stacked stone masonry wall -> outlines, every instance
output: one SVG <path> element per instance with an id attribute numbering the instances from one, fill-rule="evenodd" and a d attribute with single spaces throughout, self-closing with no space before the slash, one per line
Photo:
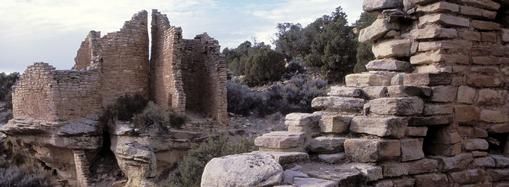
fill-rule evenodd
<path id="1" fill-rule="evenodd" d="M 165 16 L 154 10 L 152 17 L 152 40 L 151 75 L 152 97 L 156 103 L 166 109 L 171 109 L 179 113 L 185 113 L 186 103 L 186 98 L 183 86 L 183 80 L 181 68 L 182 58 L 182 30 L 179 28 L 170 26 L 168 19 Z"/>
<path id="2" fill-rule="evenodd" d="M 319 111 L 311 114 L 290 114 L 286 116 L 287 131 L 269 133 L 257 138 L 254 143 L 263 151 L 270 154 L 286 168 L 281 184 L 329 184 L 333 186 L 359 186 L 363 185 L 380 187 L 405 186 L 509 186 L 509 44 L 508 3 L 503 1 L 480 0 L 364 0 L 363 9 L 378 14 L 377 20 L 370 26 L 360 31 L 359 42 L 373 42 L 373 52 L 376 58 L 365 66 L 369 72 L 346 75 L 345 86 L 333 86 L 327 96 L 313 99 L 311 106 Z M 323 163 L 335 164 L 333 172 Z M 363 181 L 356 178 L 357 174 L 363 175 Z"/>

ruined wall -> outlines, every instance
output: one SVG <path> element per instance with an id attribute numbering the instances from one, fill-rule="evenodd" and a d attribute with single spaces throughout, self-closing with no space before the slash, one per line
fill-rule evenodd
<path id="1" fill-rule="evenodd" d="M 91 66 L 96 62 L 98 57 L 97 56 L 100 51 L 99 41 L 100 37 L 100 32 L 92 31 L 90 31 L 90 32 L 82 43 L 79 49 L 78 50 L 77 55 L 75 58 L 75 64 L 73 68 L 75 70 L 85 70 Z"/>
<path id="2" fill-rule="evenodd" d="M 55 68 L 45 63 L 36 63 L 28 67 L 14 86 L 12 98 L 13 100 L 13 116 L 16 118 L 25 118 L 30 117 L 34 119 L 52 121 L 58 119 L 57 113 L 56 98 L 58 90 L 57 83 L 54 78 Z"/>
<path id="3" fill-rule="evenodd" d="M 359 41 L 373 43 L 372 50 L 376 59 L 365 65 L 368 72 L 346 75 L 345 85 L 332 86 L 327 96 L 312 99 L 312 107 L 318 111 L 311 114 L 296 113 L 287 115 L 285 121 L 289 131 L 267 133 L 255 139 L 255 145 L 263 152 L 271 155 L 285 168 L 283 180 L 271 184 L 350 186 L 373 186 L 380 187 L 413 186 L 421 187 L 436 186 L 509 186 L 509 73 L 509 29 L 506 2 L 490 0 L 364 0 L 363 7 L 365 11 L 377 13 L 378 17 L 372 25 L 360 31 Z M 228 185 L 235 186 L 234 179 L 220 180 L 228 176 L 229 167 L 214 166 L 222 170 L 205 170 L 202 185 L 207 186 L 216 186 L 215 181 L 228 181 Z M 219 160 L 225 163 L 232 161 L 227 157 Z"/>
<path id="4" fill-rule="evenodd" d="M 13 99 L 14 116 L 17 118 L 23 118 L 47 121 L 70 120 L 86 117 L 91 114 L 97 114 L 101 109 L 101 101 L 99 92 L 100 84 L 98 71 L 89 71 L 85 72 L 75 71 L 58 71 L 53 67 L 44 63 L 36 63 L 25 70 L 14 88 Z"/>
<path id="5" fill-rule="evenodd" d="M 166 16 L 161 14 L 155 10 L 153 10 L 152 17 L 152 43 L 151 68 L 151 97 L 153 98 L 154 102 L 166 109 L 170 109 L 174 111 L 183 114 L 185 111 L 186 103 L 186 97 L 184 92 L 182 75 L 181 71 L 182 49 L 182 30 L 179 28 L 170 26 L 169 22 Z"/>
<path id="6" fill-rule="evenodd" d="M 57 83 L 58 91 L 55 98 L 57 109 L 57 113 L 60 120 L 72 120 L 86 117 L 90 115 L 99 114 L 102 109 L 102 103 L 100 92 L 101 85 L 100 87 L 99 73 L 97 70 L 83 71 L 56 71 L 54 77 Z"/>
<path id="7" fill-rule="evenodd" d="M 148 15 L 147 11 L 142 11 L 133 16 L 132 20 L 126 22 L 121 30 L 117 32 L 108 34 L 99 40 L 102 47 L 100 54 L 101 70 L 101 77 L 102 85 L 101 92 L 103 100 L 103 106 L 105 107 L 113 103 L 118 97 L 128 94 L 140 94 L 148 99 L 149 91 L 149 66 L 148 62 L 149 54 L 148 55 L 149 48 L 148 29 L 147 25 Z"/>
<path id="8" fill-rule="evenodd" d="M 192 112 L 204 115 L 211 117 L 226 125 L 228 121 L 226 107 L 226 65 L 224 59 L 219 52 L 220 48 L 217 41 L 211 38 L 206 34 L 196 36 L 194 40 L 184 40 L 184 53 L 182 63 L 182 70 L 184 86 L 184 90 L 186 95 L 186 110 Z"/>

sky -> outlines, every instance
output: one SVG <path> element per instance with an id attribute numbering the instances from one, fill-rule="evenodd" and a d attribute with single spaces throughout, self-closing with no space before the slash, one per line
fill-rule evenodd
<path id="1" fill-rule="evenodd" d="M 0 4 L 0 72 L 22 72 L 27 66 L 37 62 L 47 62 L 59 69 L 70 69 L 73 65 L 76 52 L 83 40 L 90 30 L 101 31 L 102 35 L 119 30 L 125 21 L 129 20 L 133 14 L 141 10 L 157 9 L 161 12 L 168 15 L 171 25 L 180 26 L 183 30 L 184 38 L 192 38 L 196 35 L 205 32 L 217 39 L 222 47 L 235 47 L 245 40 L 263 42 L 271 44 L 275 36 L 277 24 L 286 22 L 295 23 L 300 23 L 305 26 L 323 15 L 331 13 L 340 5 L 347 14 L 349 22 L 352 23 L 359 18 L 362 8 L 362 0 L 3 0 Z"/>

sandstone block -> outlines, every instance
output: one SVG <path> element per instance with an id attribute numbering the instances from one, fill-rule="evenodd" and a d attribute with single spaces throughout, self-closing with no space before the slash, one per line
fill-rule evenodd
<path id="1" fill-rule="evenodd" d="M 473 20 L 470 25 L 477 29 L 482 30 L 499 30 L 500 28 L 500 24 L 493 22 L 489 21 Z"/>
<path id="2" fill-rule="evenodd" d="M 500 4 L 494 1 L 490 0 L 462 0 L 462 2 L 469 4 L 473 6 L 480 7 L 480 8 L 484 8 L 492 10 L 498 10 L 500 8 Z"/>
<path id="3" fill-rule="evenodd" d="M 357 98 L 362 97 L 362 90 L 358 88 L 352 87 L 336 86 L 332 86 L 330 89 L 330 90 L 327 95 L 329 96 L 348 97 L 355 97 Z"/>
<path id="4" fill-rule="evenodd" d="M 480 111 L 477 107 L 469 105 L 456 105 L 455 108 L 455 119 L 460 122 L 469 122 L 477 120 L 480 118 Z"/>
<path id="5" fill-rule="evenodd" d="M 432 74 L 426 73 L 414 73 L 410 74 L 405 74 L 403 78 L 403 85 L 408 86 L 433 86 L 444 85 L 448 85 L 452 82 L 452 78 L 451 74 L 447 73 Z"/>
<path id="6" fill-rule="evenodd" d="M 506 180 L 509 176 L 509 169 L 488 169 L 487 172 L 491 179 L 491 181 L 497 182 L 495 181 L 501 181 Z"/>
<path id="7" fill-rule="evenodd" d="M 313 108 L 318 109 L 325 109 L 333 111 L 350 111 L 354 112 L 362 110 L 364 106 L 364 102 L 365 102 L 363 99 L 339 97 L 330 96 L 328 97 L 318 97 L 314 99 L 313 99 L 311 104 Z"/>
<path id="8" fill-rule="evenodd" d="M 335 154 L 319 154 L 318 157 L 319 160 L 326 163 L 333 164 L 339 163 L 345 160 L 346 159 L 346 155 L 343 153 L 337 153 Z"/>
<path id="9" fill-rule="evenodd" d="M 496 17 L 496 13 L 495 11 L 491 11 L 484 9 L 474 7 L 470 6 L 461 6 L 460 8 L 460 12 L 461 14 L 470 16 L 475 17 L 482 17 L 490 19 L 495 19 Z"/>
<path id="10" fill-rule="evenodd" d="M 382 160 L 392 159 L 401 155 L 400 144 L 399 140 L 391 140 L 369 139 L 347 139 L 344 144 L 347 157 L 354 161 L 366 163 L 372 162 L 376 162 Z"/>
<path id="11" fill-rule="evenodd" d="M 509 123 L 505 123 L 507 124 L 495 124 L 491 125 L 488 129 L 489 132 L 496 133 L 509 133 Z"/>
<path id="12" fill-rule="evenodd" d="M 473 88 L 466 86 L 461 86 L 458 88 L 458 92 L 457 101 L 461 103 L 469 104 L 473 104 L 476 96 L 476 90 Z"/>
<path id="13" fill-rule="evenodd" d="M 475 73 L 471 74 L 467 77 L 467 83 L 469 86 L 481 88 L 492 87 L 498 87 L 502 85 L 503 83 L 499 78 L 491 76 L 492 75 L 486 75 Z"/>
<path id="14" fill-rule="evenodd" d="M 448 175 L 436 173 L 431 173 L 433 174 L 426 174 L 418 175 L 414 176 L 416 182 L 415 186 L 418 187 L 431 187 L 429 186 L 438 187 L 447 187 L 449 186 L 449 182 L 447 176 Z"/>
<path id="15" fill-rule="evenodd" d="M 504 104 L 504 98 L 507 92 L 490 89 L 482 89 L 480 90 L 479 91 L 479 96 L 477 100 L 477 103 L 483 105 L 495 105 Z"/>
<path id="16" fill-rule="evenodd" d="M 350 74 L 346 76 L 345 77 L 345 82 L 346 86 L 353 87 L 375 86 L 386 86 L 390 85 L 391 80 L 392 76 L 384 74 L 366 73 L 362 73 L 358 74 Z"/>
<path id="17" fill-rule="evenodd" d="M 425 137 L 427 134 L 428 128 L 426 127 L 407 127 L 407 131 L 406 132 L 407 136 L 416 137 Z"/>
<path id="18" fill-rule="evenodd" d="M 416 11 L 419 12 L 430 13 L 449 12 L 458 12 L 460 7 L 459 5 L 451 3 L 441 1 L 439 2 L 424 6 L 419 6 Z"/>
<path id="19" fill-rule="evenodd" d="M 463 142 L 463 145 L 466 151 L 467 150 L 471 151 L 478 150 L 486 150 L 490 147 L 489 146 L 488 142 L 484 139 L 468 139 Z"/>
<path id="20" fill-rule="evenodd" d="M 350 131 L 358 133 L 362 133 L 384 137 L 391 137 L 400 138 L 404 136 L 405 132 L 408 122 L 408 120 L 404 118 L 391 117 L 385 118 L 380 118 L 370 117 L 358 116 L 353 118 L 350 127 Z"/>
<path id="21" fill-rule="evenodd" d="M 264 151 L 258 151 L 260 152 L 253 152 L 256 153 L 268 154 L 269 155 L 280 164 L 282 165 L 286 165 L 299 162 L 304 162 L 309 160 L 309 156 L 307 153 L 303 152 L 284 152 Z"/>
<path id="22" fill-rule="evenodd" d="M 374 45 L 373 46 L 373 54 L 374 54 L 376 58 L 380 58 L 401 57 L 406 57 L 410 56 L 410 51 L 412 43 L 409 39 L 400 39 L 398 40 L 391 40 L 380 42 Z"/>
<path id="23" fill-rule="evenodd" d="M 448 14 L 441 13 L 437 13 L 435 14 L 427 14 L 419 18 L 419 26 L 421 27 L 427 24 L 441 24 L 449 26 L 468 27 L 470 26 L 470 22 L 469 19 L 461 17 Z"/>
<path id="24" fill-rule="evenodd" d="M 421 114 L 423 112 L 424 104 L 420 98 L 416 97 L 403 97 L 399 98 L 383 98 L 372 100 L 369 103 L 370 111 L 376 114 L 387 115 L 398 115 L 405 116 Z"/>
<path id="25" fill-rule="evenodd" d="M 420 40 L 429 39 L 443 39 L 454 38 L 458 37 L 458 33 L 456 29 L 446 28 L 436 25 L 426 25 L 424 28 L 415 30 L 416 39 L 422 39 Z"/>
<path id="26" fill-rule="evenodd" d="M 442 50 L 423 52 L 424 53 L 419 53 L 415 55 L 410 58 L 410 63 L 415 65 L 432 64 L 437 63 L 449 65 L 458 64 L 468 64 L 469 62 L 469 58 L 467 55 L 459 54 L 448 54 L 443 51 L 443 49 L 440 49 Z"/>
<path id="27" fill-rule="evenodd" d="M 390 97 L 411 97 L 413 96 L 426 98 L 431 96 L 432 94 L 431 88 L 427 87 L 407 86 L 389 86 L 388 89 L 388 93 Z"/>
<path id="28" fill-rule="evenodd" d="M 410 120 L 409 125 L 414 126 L 427 126 L 446 125 L 451 124 L 453 121 L 453 116 L 451 115 L 437 115 L 437 116 L 417 117 L 412 117 Z"/>
<path id="29" fill-rule="evenodd" d="M 317 125 L 321 116 L 317 114 L 303 113 L 291 113 L 285 116 L 285 125 L 290 126 L 310 126 Z"/>
<path id="30" fill-rule="evenodd" d="M 359 36 L 359 42 L 363 43 L 368 42 L 372 42 L 377 40 L 383 37 L 390 31 L 399 29 L 399 27 L 397 24 L 388 22 L 391 20 L 384 18 L 377 18 L 371 25 L 366 28 L 361 30 Z"/>
<path id="31" fill-rule="evenodd" d="M 320 121 L 320 124 L 321 132 L 326 133 L 330 133 L 339 134 L 348 132 L 352 118 L 352 117 L 341 115 L 323 115 Z"/>
<path id="32" fill-rule="evenodd" d="M 386 163 L 382 164 L 383 172 L 384 177 L 396 177 L 406 175 L 408 175 L 408 167 L 405 163 L 389 162 L 390 163 Z"/>
<path id="33" fill-rule="evenodd" d="M 444 104 L 425 104 L 424 109 L 424 115 L 442 115 L 453 114 L 453 109 L 454 109 L 452 105 Z"/>
<path id="34" fill-rule="evenodd" d="M 249 154 L 233 155 L 213 159 L 205 166 L 201 181 L 201 186 L 215 187 L 232 186 L 269 186 L 279 184 L 282 182 L 283 176 L 283 169 L 270 155 L 255 153 L 247 153 Z M 237 174 L 242 172 L 242 175 Z"/>
<path id="35" fill-rule="evenodd" d="M 326 136 L 320 136 L 310 140 L 309 144 L 307 148 L 308 151 L 314 153 L 321 153 L 325 154 L 338 153 L 342 152 L 344 149 L 344 143 L 346 139 L 346 138 L 342 137 Z"/>
<path id="36" fill-rule="evenodd" d="M 426 173 L 430 173 L 437 172 L 439 169 L 439 163 L 437 160 L 429 159 L 423 159 L 415 161 L 406 163 L 408 166 L 408 174 L 412 175 Z"/>
<path id="37" fill-rule="evenodd" d="M 417 160 L 423 158 L 424 158 L 423 145 L 423 141 L 418 139 L 402 139 L 401 142 L 401 155 L 402 161 L 408 161 Z"/>
<path id="38" fill-rule="evenodd" d="M 468 170 L 456 172 L 449 173 L 453 181 L 460 184 L 470 184 L 474 183 L 481 182 L 484 180 L 486 173 L 483 171 L 485 170 L 477 169 L 470 169 L 472 170 Z"/>
<path id="39" fill-rule="evenodd" d="M 509 42 L 509 29 L 501 29 L 502 33 L 502 41 L 505 42 Z"/>
<path id="40" fill-rule="evenodd" d="M 409 62 L 401 61 L 393 59 L 378 59 L 376 60 L 370 61 L 366 66 L 367 70 L 372 71 L 394 71 L 405 72 L 411 69 L 412 67 L 410 63 Z"/>
<path id="41" fill-rule="evenodd" d="M 474 161 L 474 165 L 480 167 L 495 167 L 496 165 L 495 160 L 493 158 L 489 157 L 484 157 L 480 158 L 476 158 Z"/>
<path id="42" fill-rule="evenodd" d="M 480 117 L 481 121 L 483 121 L 493 123 L 501 123 L 508 122 L 509 120 L 509 118 L 507 114 L 499 110 L 491 110 L 483 109 L 482 111 L 481 109 Z"/>
<path id="43" fill-rule="evenodd" d="M 367 181 L 375 181 L 383 178 L 383 171 L 381 167 L 369 164 L 357 163 L 352 163 L 354 164 L 349 164 L 349 166 L 350 168 L 359 170 L 362 174 L 362 175 L 366 177 Z"/>
<path id="44" fill-rule="evenodd" d="M 363 94 L 369 99 L 373 99 L 385 97 L 387 96 L 387 87 L 385 86 L 368 86 L 370 87 L 366 87 L 362 88 Z"/>
<path id="45" fill-rule="evenodd" d="M 457 92 L 457 87 L 451 86 L 435 86 L 437 87 L 432 87 L 432 96 L 431 101 L 436 102 L 440 102 L 444 103 L 448 102 L 452 102 L 456 100 Z"/>
<path id="46" fill-rule="evenodd" d="M 366 11 L 370 12 L 371 11 L 387 9 L 399 8 L 403 7 L 403 3 L 402 0 L 366 0 L 364 1 L 363 2 L 363 10 Z"/>
<path id="47" fill-rule="evenodd" d="M 310 177 L 307 174 L 297 170 L 294 170 L 293 168 L 291 169 L 285 170 L 283 174 L 283 182 L 287 184 L 292 184 L 294 183 L 294 179 L 298 177 L 303 178 L 305 178 Z"/>
<path id="48" fill-rule="evenodd" d="M 451 157 L 437 157 L 438 161 L 439 160 L 443 170 L 448 171 L 453 170 L 457 170 L 466 169 L 468 165 L 472 162 L 473 162 L 473 157 L 471 153 L 464 153 Z"/>
<path id="49" fill-rule="evenodd" d="M 298 148 L 303 146 L 305 142 L 305 137 L 304 133 L 293 133 L 285 131 L 276 131 L 268 133 L 256 138 L 254 142 L 256 146 L 265 148 L 274 149 L 285 149 Z"/>
<path id="50" fill-rule="evenodd" d="M 490 157 L 494 159 L 496 164 L 496 167 L 500 168 L 504 168 L 509 167 L 509 157 L 508 157 L 501 155 L 490 155 Z"/>
<path id="51" fill-rule="evenodd" d="M 320 187 L 336 187 L 339 185 L 337 181 L 328 180 L 316 178 L 306 178 L 296 177 L 294 180 L 294 181 L 293 185 L 300 186 L 304 186 L 315 187 L 313 186 Z"/>

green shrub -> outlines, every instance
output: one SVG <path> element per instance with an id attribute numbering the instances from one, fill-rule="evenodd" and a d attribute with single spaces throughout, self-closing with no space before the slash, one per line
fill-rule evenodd
<path id="1" fill-rule="evenodd" d="M 220 137 L 216 139 L 209 139 L 206 143 L 202 144 L 188 152 L 178 164 L 176 175 L 172 176 L 173 186 L 194 187 L 200 186 L 201 180 L 201 176 L 206 165 L 211 159 L 228 155 L 243 153 L 249 152 L 254 150 L 254 146 L 251 142 L 246 139 L 239 139 L 241 140 L 225 137 Z"/>
<path id="2" fill-rule="evenodd" d="M 134 115 L 142 112 L 146 106 L 148 102 L 146 98 L 140 95 L 126 95 L 120 97 L 116 100 L 114 104 L 110 105 L 105 111 L 101 117 L 101 121 L 106 123 L 113 120 L 128 121 L 132 121 Z"/>
<path id="3" fill-rule="evenodd" d="M 169 111 L 163 109 L 159 106 L 152 102 L 149 102 L 143 111 L 143 112 L 134 115 L 133 120 L 135 127 L 142 129 L 152 127 L 160 127 L 168 129 L 169 128 L 181 128 L 185 121 L 184 117 Z"/>
<path id="4" fill-rule="evenodd" d="M 285 71 L 285 64 L 284 57 L 282 54 L 270 49 L 270 46 L 264 46 L 252 51 L 250 51 L 249 55 L 248 60 L 245 66 L 245 80 L 247 84 L 252 86 L 263 85 L 270 82 L 280 80 L 282 76 Z"/>
<path id="5" fill-rule="evenodd" d="M 18 79 L 19 77 L 19 73 L 12 73 L 10 74 L 0 73 L 0 101 L 3 101 L 7 102 L 7 106 L 8 108 L 12 108 L 12 87 Z"/>

